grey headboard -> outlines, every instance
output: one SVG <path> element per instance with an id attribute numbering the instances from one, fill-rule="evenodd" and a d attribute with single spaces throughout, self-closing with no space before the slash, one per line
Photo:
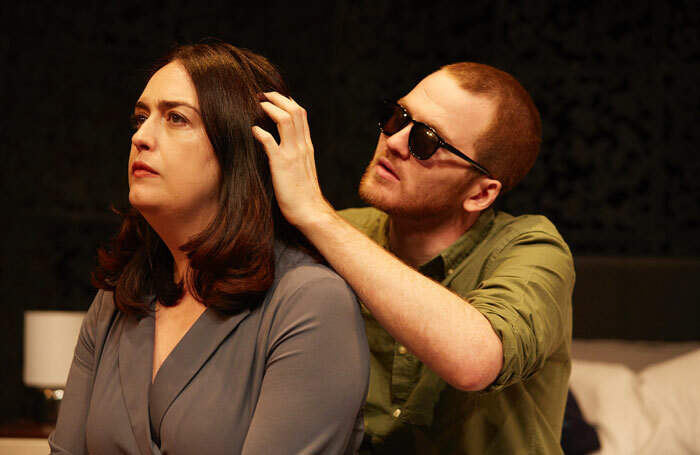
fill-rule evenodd
<path id="1" fill-rule="evenodd" d="M 612 338 L 632 340 L 654 340 L 675 341 L 700 340 L 700 258 L 643 258 L 582 256 L 574 258 L 577 277 L 573 297 L 573 333 L 575 338 Z"/>

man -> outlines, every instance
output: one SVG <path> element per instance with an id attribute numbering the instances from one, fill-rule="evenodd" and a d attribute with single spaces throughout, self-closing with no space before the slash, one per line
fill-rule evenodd
<path id="1" fill-rule="evenodd" d="M 349 282 L 362 302 L 369 344 L 372 355 L 370 389 L 365 410 L 365 453 L 422 454 L 480 454 L 561 453 L 559 442 L 570 369 L 571 306 L 574 272 L 570 251 L 552 224 L 542 216 L 513 217 L 490 208 L 497 196 L 513 187 L 530 169 L 540 148 L 540 118 L 530 96 L 513 77 L 487 65 L 458 62 L 429 75 L 397 103 L 386 102 L 380 124 L 381 131 L 375 154 L 362 180 L 359 195 L 374 207 L 335 212 L 319 192 L 306 113 L 296 103 L 275 93 L 268 93 L 262 107 L 278 125 L 280 144 L 259 127 L 252 130 L 268 154 L 277 197 L 284 215 L 308 237 L 335 269 Z"/>

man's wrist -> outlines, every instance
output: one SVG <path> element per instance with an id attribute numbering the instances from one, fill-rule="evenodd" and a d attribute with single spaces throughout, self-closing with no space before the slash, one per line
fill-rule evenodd
<path id="1" fill-rule="evenodd" d="M 314 242 L 322 232 L 330 227 L 340 219 L 331 205 L 324 198 L 323 202 L 318 204 L 312 211 L 308 211 L 306 215 L 297 223 L 297 228 L 313 242 Z"/>

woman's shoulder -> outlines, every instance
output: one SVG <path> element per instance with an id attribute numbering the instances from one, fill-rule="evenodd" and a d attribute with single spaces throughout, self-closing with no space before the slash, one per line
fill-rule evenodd
<path id="1" fill-rule="evenodd" d="M 275 267 L 275 285 L 282 285 L 294 287 L 307 285 L 311 283 L 327 282 L 328 285 L 336 285 L 346 289 L 347 284 L 335 271 L 326 265 L 319 262 L 307 254 L 291 247 L 278 247 L 277 251 Z"/>
<path id="2" fill-rule="evenodd" d="M 112 291 L 108 291 L 101 289 L 99 289 L 91 305 L 90 306 L 86 315 L 86 320 L 95 323 L 111 320 L 117 309 L 113 299 L 113 295 Z"/>
<path id="3" fill-rule="evenodd" d="M 269 304 L 273 306 L 289 305 L 293 302 L 295 306 L 313 309 L 319 305 L 334 308 L 336 312 L 339 307 L 347 306 L 351 312 L 359 308 L 354 292 L 343 279 L 331 268 L 318 262 L 308 255 L 295 249 L 288 247 L 278 251 L 276 262 L 276 278 L 268 293 Z"/>
<path id="4" fill-rule="evenodd" d="M 285 340 L 290 340 L 295 334 L 311 343 L 321 342 L 325 343 L 342 341 L 343 346 L 354 343 L 366 350 L 366 341 L 364 333 L 364 323 L 361 315 L 360 306 L 353 290 L 337 273 L 327 266 L 316 261 L 304 253 L 289 248 L 278 256 L 276 264 L 276 278 L 261 308 L 262 328 L 260 332 L 272 349 Z"/>
<path id="5" fill-rule="evenodd" d="M 98 290 L 96 295 L 86 313 L 81 326 L 79 337 L 79 347 L 81 344 L 93 353 L 101 347 L 114 321 L 117 314 L 117 309 L 114 303 L 112 291 Z"/>

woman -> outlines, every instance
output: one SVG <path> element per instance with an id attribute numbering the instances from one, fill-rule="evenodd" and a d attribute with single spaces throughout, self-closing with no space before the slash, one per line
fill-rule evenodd
<path id="1" fill-rule="evenodd" d="M 259 106 L 259 94 L 271 90 L 289 94 L 279 74 L 264 57 L 220 42 L 176 47 L 151 76 L 134 109 L 134 127 L 129 163 L 129 200 L 132 205 L 109 251 L 100 251 L 100 264 L 92 280 L 100 289 L 83 324 L 55 433 L 49 439 L 53 454 L 243 454 L 355 453 L 362 437 L 361 409 L 367 389 L 369 364 L 362 320 L 352 291 L 336 274 L 310 258 L 302 236 L 284 221 L 274 200 L 266 155 L 251 133 L 253 124 L 271 130 L 274 126 Z"/>

